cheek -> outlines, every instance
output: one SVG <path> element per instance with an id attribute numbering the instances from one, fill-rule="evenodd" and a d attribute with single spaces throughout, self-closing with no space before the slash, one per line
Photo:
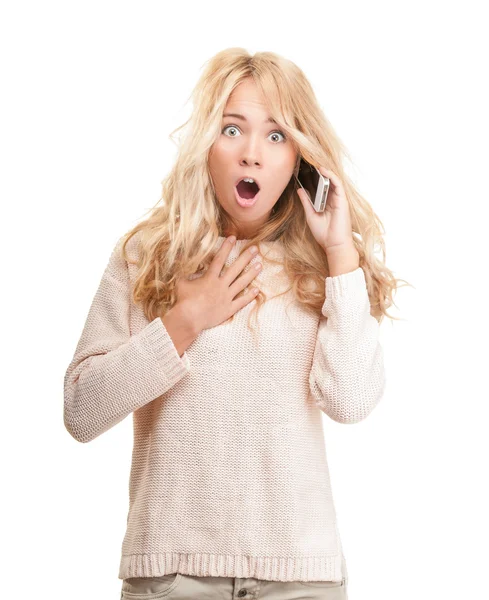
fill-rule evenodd
<path id="1" fill-rule="evenodd" d="M 284 148 L 282 152 L 276 153 L 273 157 L 274 164 L 275 168 L 279 169 L 283 171 L 292 172 L 294 168 L 296 160 L 296 154 L 288 148 Z"/>
<path id="2" fill-rule="evenodd" d="M 210 163 L 220 168 L 227 166 L 234 157 L 233 149 L 228 145 L 221 142 L 217 142 L 213 147 L 212 158 L 209 158 Z"/>
<path id="3" fill-rule="evenodd" d="M 276 157 L 273 163 L 273 171 L 276 173 L 276 177 L 274 179 L 278 187 L 283 187 L 287 184 L 291 177 L 293 173 L 295 165 L 295 156 L 291 155 L 288 153 L 280 157 Z"/>
<path id="4" fill-rule="evenodd" d="M 209 153 L 208 162 L 210 171 L 214 180 L 219 180 L 223 173 L 223 167 L 226 161 L 225 160 L 223 151 L 221 145 L 215 144 L 212 148 L 210 155 Z"/>

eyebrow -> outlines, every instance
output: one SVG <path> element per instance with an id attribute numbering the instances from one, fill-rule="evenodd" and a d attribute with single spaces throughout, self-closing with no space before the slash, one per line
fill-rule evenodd
<path id="1" fill-rule="evenodd" d="M 241 114 L 237 113 L 225 113 L 224 115 L 223 113 L 223 118 L 226 117 L 233 117 L 241 120 L 247 122 L 247 120 L 245 116 Z M 265 123 L 277 123 L 276 120 L 271 117 L 270 117 L 263 122 Z"/>

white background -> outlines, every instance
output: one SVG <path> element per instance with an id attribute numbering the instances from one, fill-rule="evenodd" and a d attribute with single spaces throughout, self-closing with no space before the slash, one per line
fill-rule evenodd
<path id="1" fill-rule="evenodd" d="M 177 154 L 168 134 L 186 119 L 191 107 L 187 100 L 206 60 L 225 47 L 241 46 L 252 52 L 270 49 L 294 61 L 310 79 L 322 107 L 354 160 L 353 178 L 384 224 L 388 268 L 414 286 L 400 288 L 390 313 L 403 321 L 383 320 L 382 333 L 388 383 L 382 402 L 365 421 L 349 427 L 324 418 L 328 457 L 341 536 L 349 572 L 349 600 L 487 598 L 488 510 L 487 272 L 488 139 L 487 22 L 482 13 L 483 2 L 266 2 L 226 3 L 98 2 L 3 2 L 0 14 L 1 86 L 2 310 L 2 555 L 2 597 L 119 599 L 121 583 L 117 576 L 128 507 L 128 483 L 132 446 L 132 417 L 88 444 L 79 444 L 64 430 L 62 382 L 98 284 L 115 241 L 158 201 L 162 181 Z"/>

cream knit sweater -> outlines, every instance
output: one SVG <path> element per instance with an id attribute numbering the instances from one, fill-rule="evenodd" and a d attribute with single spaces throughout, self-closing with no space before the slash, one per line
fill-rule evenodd
<path id="1" fill-rule="evenodd" d="M 383 353 L 379 340 L 379 324 L 371 314 L 363 268 L 325 279 L 326 298 L 320 316 L 305 310 L 290 293 L 273 299 L 287 284 L 282 267 L 265 262 L 255 280 L 270 299 L 259 310 L 258 348 L 246 323 L 256 299 L 235 314 L 233 322 L 203 330 L 180 357 L 159 316 L 149 323 L 141 309 L 130 301 L 130 289 L 138 268 L 120 258 L 121 237 L 112 253 L 94 297 L 73 358 L 64 377 L 64 425 L 76 441 L 90 442 L 133 413 L 134 434 L 127 527 L 123 541 L 119 578 L 157 576 L 175 572 L 192 575 L 252 578 L 284 581 L 341 580 L 347 573 L 336 517 L 325 450 L 321 411 L 339 423 L 355 423 L 367 418 L 382 397 L 385 383 Z M 262 257 L 281 258 L 281 242 L 262 243 Z M 230 265 L 239 255 L 246 240 L 236 240 L 225 264 Z M 129 256 L 137 257 L 137 234 L 128 243 Z M 226 239 L 220 236 L 216 250 Z"/>

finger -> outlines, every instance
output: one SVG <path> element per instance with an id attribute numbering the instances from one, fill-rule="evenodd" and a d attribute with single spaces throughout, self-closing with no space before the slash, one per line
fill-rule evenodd
<path id="1" fill-rule="evenodd" d="M 318 168 L 322 175 L 329 177 L 330 175 L 334 175 L 334 173 L 330 170 L 325 167 L 321 166 Z"/>
<path id="2" fill-rule="evenodd" d="M 234 281 L 229 287 L 233 298 L 242 290 L 246 288 L 258 275 L 261 271 L 262 265 L 260 262 L 260 268 L 256 269 L 257 262 L 255 265 L 251 265 L 250 268 Z"/>
<path id="3" fill-rule="evenodd" d="M 339 184 L 341 184 L 339 177 L 332 171 L 329 169 L 324 168 L 326 167 L 320 167 L 319 169 L 322 175 L 329 178 L 334 184 L 335 186 Z"/>
<path id="4" fill-rule="evenodd" d="M 208 271 L 211 275 L 215 275 L 220 276 L 221 272 L 223 269 L 226 261 L 234 244 L 229 241 L 229 238 L 226 238 L 218 251 L 211 262 Z"/>
<path id="5" fill-rule="evenodd" d="M 236 312 L 248 304 L 258 295 L 259 289 L 257 288 L 251 288 L 240 297 L 236 299 L 232 300 L 231 304 L 233 308 Z"/>
<path id="6" fill-rule="evenodd" d="M 301 188 L 298 190 L 298 194 L 300 198 L 306 213 L 310 210 L 314 210 L 313 208 L 307 192 Z"/>
<path id="7" fill-rule="evenodd" d="M 223 275 L 223 277 L 229 286 L 240 274 L 241 274 L 248 265 L 254 256 L 258 254 L 258 251 L 252 253 L 250 247 L 246 251 L 242 252 L 236 261 L 227 269 Z"/>
<path id="8" fill-rule="evenodd" d="M 302 188 L 298 188 L 297 192 L 301 200 L 307 200 L 310 202 L 309 198 L 309 194 Z"/>

